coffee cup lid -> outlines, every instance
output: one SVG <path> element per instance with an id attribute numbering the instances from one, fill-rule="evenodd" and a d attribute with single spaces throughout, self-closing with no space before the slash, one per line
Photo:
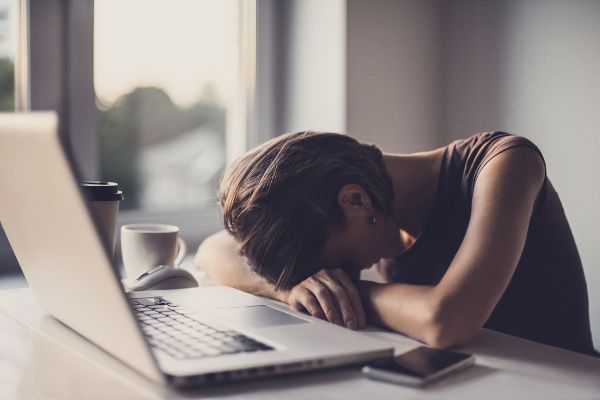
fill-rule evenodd
<path id="1" fill-rule="evenodd" d="M 90 201 L 118 201 L 124 199 L 123 193 L 118 188 L 118 184 L 114 182 L 98 181 L 82 181 L 81 185 L 86 196 Z"/>

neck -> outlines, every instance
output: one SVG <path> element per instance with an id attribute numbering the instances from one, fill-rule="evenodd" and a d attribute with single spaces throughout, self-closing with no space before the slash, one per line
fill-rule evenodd
<path id="1" fill-rule="evenodd" d="M 394 194 L 394 207 L 395 215 L 399 228 L 416 237 L 421 233 L 431 214 L 435 199 L 443 148 L 432 151 L 405 155 L 397 154 L 384 154 L 383 160 L 393 184 Z"/>

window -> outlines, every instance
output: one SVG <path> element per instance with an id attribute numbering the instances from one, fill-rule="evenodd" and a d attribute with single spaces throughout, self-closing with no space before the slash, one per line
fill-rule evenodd
<path id="1" fill-rule="evenodd" d="M 180 226 L 183 236 L 192 248 L 207 235 L 221 228 L 222 224 L 216 203 L 216 179 L 227 160 L 245 150 L 252 86 L 241 71 L 254 61 L 247 50 L 255 29 L 254 20 L 248 18 L 257 6 L 254 0 L 79 0 L 59 1 L 37 0 L 0 0 L 0 58 L 4 59 L 5 49 L 19 49 L 19 75 L 17 93 L 23 93 L 23 110 L 56 110 L 61 120 L 61 134 L 84 179 L 110 179 L 121 183 L 127 199 L 122 203 L 119 224 L 142 221 L 174 224 Z M 0 231 L 0 270 L 7 265 L 16 268 L 17 264 L 4 236 Z M 12 104 L 13 89 L 5 90 L 3 85 L 0 89 L 0 104 Z M 19 43 L 16 38 L 17 28 L 21 29 Z M 0 83 L 13 81 L 0 76 Z"/>
<path id="2" fill-rule="evenodd" d="M 0 111 L 14 111 L 14 61 L 16 53 L 17 41 L 17 0 L 0 0 Z"/>
<path id="3" fill-rule="evenodd" d="M 18 11 L 18 7 L 17 0 L 0 0 L 0 112 L 7 112 L 14 111 L 15 96 L 14 75 L 14 64 L 16 53 L 18 27 L 17 29 Z M 3 231 L 0 226 L 0 273 L 7 270 L 13 270 L 17 268 L 17 264 Z"/>
<path id="4" fill-rule="evenodd" d="M 118 182 L 126 195 L 121 210 L 162 211 L 188 210 L 215 204 L 217 179 L 225 165 L 227 120 L 236 103 L 240 47 L 239 40 L 239 2 L 235 0 L 103 0 L 94 2 L 94 85 L 96 94 L 98 147 L 101 178 Z"/>
<path id="5" fill-rule="evenodd" d="M 137 222 L 157 222 L 178 225 L 192 249 L 207 235 L 222 228 L 216 197 L 217 182 L 227 160 L 245 150 L 249 118 L 246 104 L 248 83 L 242 71 L 247 65 L 247 39 L 255 28 L 248 16 L 256 5 L 252 0 L 101 0 L 94 3 L 94 88 L 96 95 L 98 177 L 118 182 L 125 193 L 118 224 Z"/>

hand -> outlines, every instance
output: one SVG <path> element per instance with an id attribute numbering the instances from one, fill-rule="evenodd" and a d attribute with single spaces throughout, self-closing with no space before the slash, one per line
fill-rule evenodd
<path id="1" fill-rule="evenodd" d="M 355 285 L 342 269 L 322 270 L 300 283 L 290 290 L 287 297 L 287 302 L 293 309 L 306 312 L 315 317 L 352 329 L 360 329 L 366 326 L 365 314 L 360 295 Z"/>

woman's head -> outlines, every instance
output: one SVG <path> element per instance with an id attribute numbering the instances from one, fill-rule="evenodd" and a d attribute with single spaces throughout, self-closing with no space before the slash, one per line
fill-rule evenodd
<path id="1" fill-rule="evenodd" d="M 361 217 L 365 225 L 373 223 L 372 217 L 376 215 L 381 219 L 389 220 L 393 213 L 393 191 L 391 182 L 383 163 L 381 151 L 376 146 L 362 144 L 348 136 L 331 133 L 299 132 L 278 137 L 251 151 L 237 160 L 227 169 L 220 185 L 219 198 L 224 211 L 224 226 L 238 243 L 241 251 L 256 272 L 279 287 L 289 288 L 322 268 L 334 268 L 342 265 L 319 265 L 325 261 L 329 263 L 346 262 L 335 254 L 345 250 L 347 240 L 358 240 L 363 228 L 354 220 Z M 365 262 L 370 256 L 356 252 L 356 262 Z M 352 220 L 352 227 L 347 226 Z"/>

